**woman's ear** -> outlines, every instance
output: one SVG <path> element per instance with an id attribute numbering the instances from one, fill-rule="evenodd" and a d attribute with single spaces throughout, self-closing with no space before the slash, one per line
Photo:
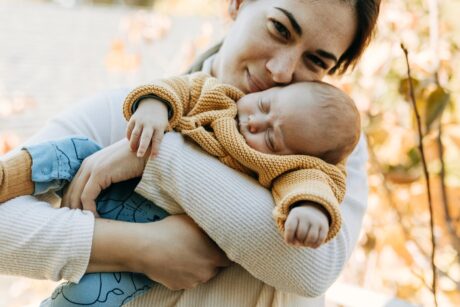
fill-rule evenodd
<path id="1" fill-rule="evenodd" d="M 236 19 L 236 17 L 241 6 L 244 1 L 245 0 L 230 0 L 229 3 L 228 11 L 230 16 L 232 19 Z"/>

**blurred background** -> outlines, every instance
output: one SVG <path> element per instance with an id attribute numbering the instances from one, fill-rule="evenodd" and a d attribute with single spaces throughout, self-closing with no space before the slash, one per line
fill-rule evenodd
<path id="1" fill-rule="evenodd" d="M 458 100 L 460 92 L 460 75 L 454 67 L 460 67 L 460 1 L 442 0 L 385 0 L 383 4 L 375 39 L 355 70 L 341 78 L 329 80 L 347 91 L 355 100 L 362 113 L 363 128 L 369 144 L 369 177 L 370 191 L 369 206 L 359 243 L 339 280 L 327 294 L 328 306 L 394 306 L 398 304 L 434 306 L 432 283 L 434 269 L 436 273 L 438 306 L 460 306 L 460 133 Z M 155 78 L 182 73 L 199 53 L 223 37 L 230 24 L 225 0 L 65 0 L 43 1 L 0 0 L 0 154 L 7 152 L 30 136 L 55 114 L 84 98 L 109 89 L 139 85 Z M 0 306 L 38 306 L 39 302 L 50 294 L 56 283 L 0 275 Z M 418 143 L 419 137 L 411 95 L 419 108 L 426 164 L 430 177 L 431 211 Z M 407 47 L 412 76 L 410 81 L 401 42 Z M 431 219 L 434 223 L 435 257 L 432 262 Z"/>

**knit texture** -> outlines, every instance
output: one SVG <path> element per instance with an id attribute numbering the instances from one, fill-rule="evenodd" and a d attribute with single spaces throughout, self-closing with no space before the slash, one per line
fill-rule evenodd
<path id="1" fill-rule="evenodd" d="M 279 234 L 277 226 L 270 221 L 274 202 L 272 195 L 252 178 L 227 167 L 192 143 L 185 141 L 181 134 L 172 132 L 165 135 L 159 155 L 154 159 L 149 160 L 136 191 L 169 212 L 185 212 L 221 247 L 235 264 L 221 272 L 207 283 L 186 291 L 172 292 L 159 285 L 154 287 L 146 296 L 137 299 L 138 303 L 129 306 L 296 306 L 323 306 L 315 300 L 310 304 L 306 303 L 308 299 L 296 295 L 315 297 L 321 295 L 337 277 L 344 264 L 349 252 L 348 225 L 344 225 L 336 238 L 316 249 L 298 248 L 287 245 Z M 350 210 L 347 220 L 353 227 L 359 219 L 356 215 L 361 210 Z M 275 299 L 279 294 L 291 298 L 281 304 Z M 189 178 L 197 178 L 206 172 L 199 184 Z M 268 294 L 272 300 L 265 300 Z"/>
<path id="2" fill-rule="evenodd" d="M 236 101 L 240 99 L 244 94 L 235 87 L 222 84 L 215 78 L 201 72 L 157 81 L 152 84 L 136 88 L 126 98 L 123 109 L 124 115 L 127 120 L 132 116 L 132 105 L 143 96 L 152 94 L 170 103 L 173 110 L 168 129 L 173 129 L 180 132 L 193 140 L 210 154 L 217 157 L 223 163 L 235 169 L 251 175 L 255 175 L 264 187 L 271 188 L 276 205 L 273 214 L 280 231 L 284 232 L 284 225 L 291 207 L 296 203 L 303 201 L 312 201 L 322 206 L 328 213 L 330 220 L 329 232 L 325 241 L 332 239 L 340 229 L 341 223 L 339 204 L 343 199 L 345 192 L 345 169 L 343 163 L 336 166 L 327 163 L 318 158 L 304 155 L 275 155 L 258 152 L 247 145 L 243 137 L 238 131 L 235 118 L 237 114 Z"/>
<path id="3" fill-rule="evenodd" d="M 32 163 L 30 155 L 26 151 L 22 150 L 14 154 L 5 160 L 0 162 L 0 203 L 22 195 L 31 195 L 34 190 L 34 185 L 31 179 L 31 167 Z"/>

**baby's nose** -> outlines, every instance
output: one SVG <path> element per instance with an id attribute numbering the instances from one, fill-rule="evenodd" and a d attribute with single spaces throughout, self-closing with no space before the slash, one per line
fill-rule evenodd
<path id="1" fill-rule="evenodd" d="M 265 124 L 265 122 L 262 116 L 249 115 L 248 118 L 248 130 L 252 133 L 256 133 L 264 130 Z"/>

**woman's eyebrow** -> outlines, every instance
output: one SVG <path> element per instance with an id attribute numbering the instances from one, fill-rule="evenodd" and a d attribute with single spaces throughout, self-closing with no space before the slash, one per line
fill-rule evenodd
<path id="1" fill-rule="evenodd" d="M 302 30 L 299 24 L 292 13 L 284 9 L 279 7 L 274 7 L 284 13 L 289 20 L 295 32 L 300 36 L 302 35 Z"/>
<path id="2" fill-rule="evenodd" d="M 333 60 L 336 64 L 338 61 L 337 57 L 333 54 L 329 52 L 325 51 L 321 49 L 319 49 L 315 52 L 321 56 L 328 59 Z"/>

